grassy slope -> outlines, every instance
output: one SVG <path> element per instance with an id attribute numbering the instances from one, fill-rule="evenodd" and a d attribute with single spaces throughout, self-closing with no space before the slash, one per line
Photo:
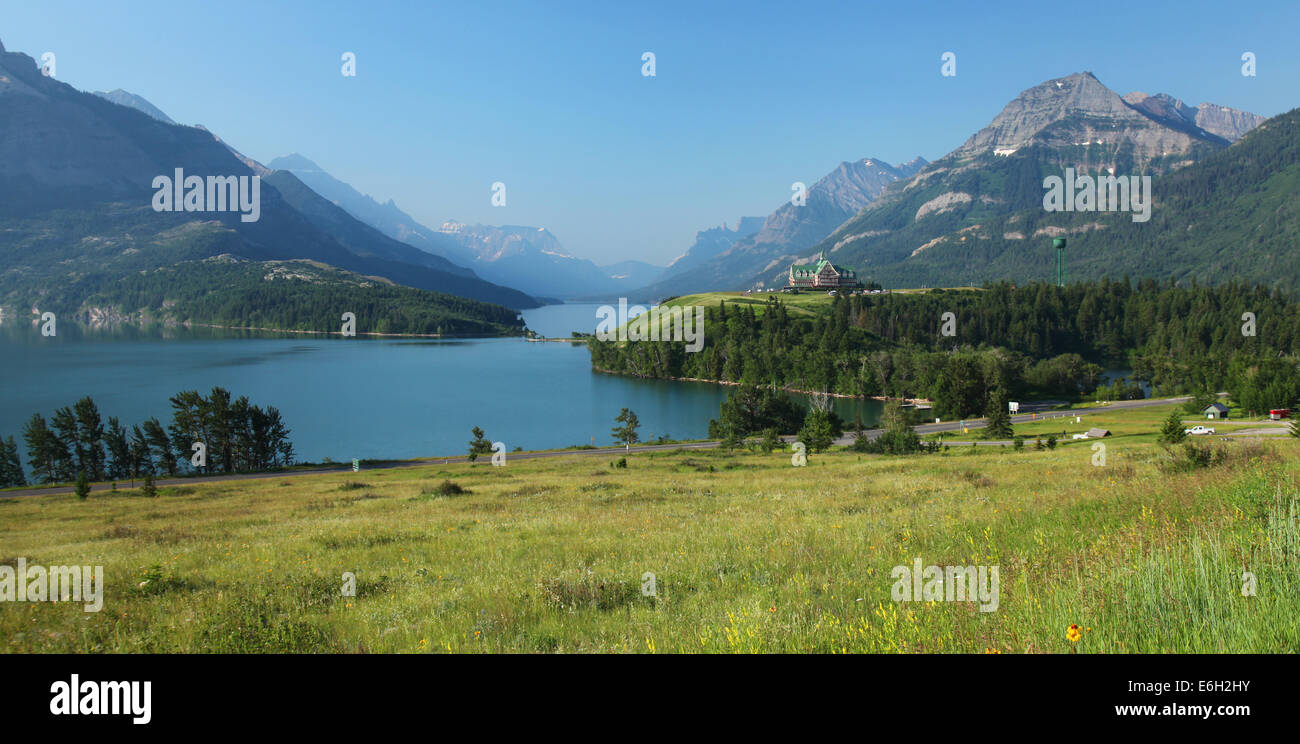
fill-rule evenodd
<path id="1" fill-rule="evenodd" d="M 710 292 L 682 296 L 663 303 L 663 307 L 687 306 L 717 307 L 724 299 L 730 307 L 742 306 L 752 306 L 760 315 L 769 297 L 777 297 L 792 314 L 811 316 L 828 312 L 835 298 L 823 291 L 805 292 L 798 294 L 768 293 L 756 293 L 747 296 L 742 292 Z M 899 290 L 894 293 L 923 293 L 929 290 Z"/>
<path id="2" fill-rule="evenodd" d="M 806 469 L 793 469 L 788 455 L 673 453 L 630 456 L 627 469 L 612 469 L 605 458 L 579 456 L 487 466 L 444 466 L 166 489 L 153 501 L 125 492 L 79 502 L 69 496 L 0 500 L 0 562 L 104 564 L 108 579 L 103 612 L 88 615 L 72 604 L 0 603 L 0 651 L 721 651 L 1014 652 L 1289 651 L 1300 645 L 1300 616 L 1296 616 L 1300 447 L 1291 438 L 1269 444 L 1275 454 L 1189 474 L 1168 474 L 1157 468 L 1164 451 L 1139 436 L 1108 440 L 1108 465 L 1094 468 L 1089 447 L 1071 445 L 1043 452 L 971 448 L 909 459 L 838 453 L 812 456 Z M 890 599 L 891 568 L 920 556 L 925 564 L 1001 566 L 999 611 L 982 614 L 970 603 L 896 603 Z M 421 495 L 448 476 L 473 492 L 458 496 Z M 1258 576 L 1258 596 L 1240 596 L 1243 565 Z M 358 575 L 358 597 L 340 597 L 342 572 Z M 659 598 L 640 596 L 641 575 L 657 574 Z M 1072 622 L 1090 630 L 1073 646 L 1064 635 Z M 1168 409 L 1139 412 L 1147 428 Z"/>

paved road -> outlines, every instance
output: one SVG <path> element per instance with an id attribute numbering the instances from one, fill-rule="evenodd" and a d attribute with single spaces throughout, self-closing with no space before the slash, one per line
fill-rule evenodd
<path id="1" fill-rule="evenodd" d="M 509 461 L 579 455 L 604 456 L 681 449 L 709 449 L 718 447 L 721 442 L 707 441 L 681 444 L 639 445 L 630 448 L 614 447 L 591 449 L 509 453 Z M 159 487 L 273 478 L 285 479 L 314 475 L 351 472 L 350 464 L 333 467 L 265 473 L 231 474 L 163 479 L 155 481 Z M 1113 402 L 1107 405 L 1061 411 L 1049 411 L 1020 414 L 1010 417 L 1013 423 L 1069 418 L 1117 409 L 1138 408 L 1185 402 L 1191 398 L 1184 397 Z M 469 461 L 465 456 L 367 464 L 362 471 L 417 467 L 445 464 L 461 464 Z M 919 435 L 943 432 L 982 428 L 987 424 L 985 418 L 962 421 L 925 424 L 914 427 Z M 0 497 L 14 497 L 73 493 L 72 485 L 0 492 Z M 850 445 L 855 435 L 847 434 L 834 442 L 838 445 Z M 110 491 L 110 484 L 96 484 L 91 487 L 92 492 Z M 119 489 L 138 487 L 138 482 L 118 481 Z M 864 432 L 871 440 L 883 434 L 882 428 Z M 979 445 L 1000 445 L 1004 442 L 978 441 Z M 791 442 L 796 438 L 787 436 L 782 441 Z M 1029 407 L 1027 402 L 1021 409 Z"/>

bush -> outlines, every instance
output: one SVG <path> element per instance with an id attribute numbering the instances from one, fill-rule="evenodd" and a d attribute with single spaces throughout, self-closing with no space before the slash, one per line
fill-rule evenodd
<path id="1" fill-rule="evenodd" d="M 863 431 L 858 431 L 851 445 L 853 451 L 861 453 L 865 453 L 871 451 L 871 441 Z"/>
<path id="2" fill-rule="evenodd" d="M 429 496 L 431 495 L 445 497 L 469 494 L 471 491 L 450 480 L 445 480 L 436 486 L 422 491 L 422 495 Z"/>
<path id="3" fill-rule="evenodd" d="M 821 408 L 816 405 L 809 409 L 803 425 L 798 434 L 798 439 L 807 445 L 809 452 L 823 452 L 833 444 L 834 440 L 843 434 L 843 424 L 839 417 L 828 408 Z"/>
<path id="4" fill-rule="evenodd" d="M 1024 445 L 1024 436 L 1016 436 L 1013 441 L 1013 446 L 1014 450 L 1019 451 L 1023 449 Z"/>
<path id="5" fill-rule="evenodd" d="M 1272 449 L 1260 442 L 1246 440 L 1230 444 L 1220 443 L 1188 441 L 1180 448 L 1170 450 L 1167 457 L 1160 467 L 1164 472 L 1187 472 L 1199 469 L 1236 464 L 1247 464 L 1262 460 L 1272 459 L 1275 455 Z"/>
<path id="6" fill-rule="evenodd" d="M 1053 435 L 1049 436 L 1046 443 L 1049 450 L 1054 450 L 1057 445 L 1057 438 Z"/>
<path id="7" fill-rule="evenodd" d="M 1161 431 L 1158 441 L 1164 444 L 1175 444 L 1183 442 L 1187 437 L 1182 421 L 1181 411 L 1176 407 L 1166 419 L 1162 425 Z"/>
<path id="8" fill-rule="evenodd" d="M 84 469 L 79 471 L 75 485 L 75 491 L 77 498 L 83 500 L 87 499 L 90 493 L 90 485 Z"/>

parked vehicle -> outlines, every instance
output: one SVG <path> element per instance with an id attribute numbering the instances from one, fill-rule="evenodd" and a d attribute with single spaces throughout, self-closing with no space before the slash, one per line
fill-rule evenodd
<path id="1" fill-rule="evenodd" d="M 1192 435 L 1213 435 L 1216 430 L 1212 427 L 1207 427 L 1202 425 L 1198 425 L 1185 430 L 1185 434 Z"/>

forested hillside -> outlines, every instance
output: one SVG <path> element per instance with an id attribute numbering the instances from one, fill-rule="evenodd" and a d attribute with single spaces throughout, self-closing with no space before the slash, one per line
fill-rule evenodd
<path id="1" fill-rule="evenodd" d="M 329 332 L 339 332 L 343 312 L 356 313 L 356 332 L 465 335 L 508 335 L 521 333 L 524 325 L 516 310 L 447 294 L 410 289 L 379 278 L 365 277 L 308 261 L 251 262 L 221 257 L 188 262 L 130 275 L 121 280 L 101 281 L 89 277 L 72 290 L 87 297 L 90 309 L 75 317 L 85 322 L 184 323 Z"/>
<path id="2" fill-rule="evenodd" d="M 984 413 L 990 393 L 997 388 L 1014 398 L 1030 395 L 1074 397 L 1097 390 L 1104 367 L 1127 367 L 1161 394 L 1198 393 L 1227 390 L 1266 406 L 1289 404 L 1300 398 L 1300 312 L 1295 303 L 1280 293 L 1231 283 L 1213 287 L 1105 280 L 1059 287 L 1038 283 L 1020 287 L 1001 282 L 979 290 L 836 297 L 828 313 L 810 317 L 791 314 L 775 296 L 760 314 L 750 307 L 707 308 L 704 349 L 691 355 L 680 342 L 590 342 L 593 367 L 607 371 L 654 378 L 685 377 L 724 381 L 745 381 L 795 389 L 863 396 L 922 397 L 934 399 L 937 414 L 946 417 Z M 1243 313 L 1254 313 L 1254 335 L 1243 335 Z M 951 313 L 953 336 L 944 335 L 945 313 Z"/>

